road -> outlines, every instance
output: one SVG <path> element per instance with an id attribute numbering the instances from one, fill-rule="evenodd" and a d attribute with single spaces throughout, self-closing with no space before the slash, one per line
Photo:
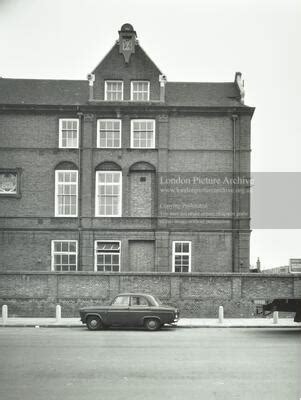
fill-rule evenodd
<path id="1" fill-rule="evenodd" d="M 180 400 L 209 400 L 214 399 L 237 400 L 298 400 L 301 396 L 301 329 L 218 329 L 213 328 L 187 329 L 167 329 L 157 332 L 148 332 L 141 330 L 114 330 L 91 332 L 84 328 L 0 328 L 0 400 L 87 400 L 94 399 L 111 400 L 151 400 L 155 399 Z"/>

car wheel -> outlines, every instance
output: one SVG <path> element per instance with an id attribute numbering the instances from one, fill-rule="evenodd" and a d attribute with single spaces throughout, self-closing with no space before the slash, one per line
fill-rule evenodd
<path id="1" fill-rule="evenodd" d="M 86 324 L 89 330 L 97 330 L 101 329 L 102 325 L 102 323 L 99 317 L 97 316 L 88 316 L 86 320 Z"/>
<path id="2" fill-rule="evenodd" d="M 161 328 L 161 324 L 159 320 L 155 318 L 149 318 L 144 321 L 144 326 L 147 330 L 151 331 L 155 331 Z"/>
<path id="3" fill-rule="evenodd" d="M 294 322 L 301 322 L 301 312 L 299 312 L 297 311 L 294 318 Z"/>

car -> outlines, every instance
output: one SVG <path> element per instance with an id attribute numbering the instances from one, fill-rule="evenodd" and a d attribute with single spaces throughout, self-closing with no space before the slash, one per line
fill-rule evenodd
<path id="1" fill-rule="evenodd" d="M 82 323 L 86 325 L 89 330 L 94 330 L 105 329 L 112 326 L 116 326 L 143 327 L 150 331 L 155 331 L 159 329 L 165 324 L 173 324 L 177 322 L 179 317 L 179 312 L 177 308 L 165 305 L 164 306 L 157 297 L 150 294 L 138 293 L 121 293 L 114 298 L 110 305 L 105 305 L 85 307 L 79 310 L 80 316 Z"/>

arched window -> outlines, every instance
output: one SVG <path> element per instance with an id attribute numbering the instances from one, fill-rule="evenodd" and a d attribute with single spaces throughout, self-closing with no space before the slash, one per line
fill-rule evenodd
<path id="1" fill-rule="evenodd" d="M 78 168 L 74 163 L 70 162 L 61 162 L 56 166 L 55 171 L 55 217 L 77 217 L 78 213 Z"/>
<path id="2" fill-rule="evenodd" d="M 96 167 L 95 192 L 95 217 L 121 217 L 122 213 L 122 173 L 121 168 L 118 164 L 109 161 L 105 161 Z"/>

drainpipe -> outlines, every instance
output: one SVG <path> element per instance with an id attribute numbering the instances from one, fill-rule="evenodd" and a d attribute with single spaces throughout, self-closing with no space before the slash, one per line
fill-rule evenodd
<path id="1" fill-rule="evenodd" d="M 238 237 L 237 236 L 238 231 L 237 230 L 237 208 L 236 187 L 235 180 L 237 171 L 236 170 L 237 165 L 236 141 L 236 125 L 238 116 L 234 114 L 232 115 L 233 127 L 233 133 L 232 164 L 232 176 L 233 180 L 232 189 L 233 193 L 232 194 L 232 271 L 237 273 L 237 266 L 239 258 L 237 253 L 237 260 L 236 257 L 236 252 L 238 243 L 237 242 Z"/>
<path id="2" fill-rule="evenodd" d="M 81 243 L 82 221 L 82 139 L 84 130 L 83 117 L 83 112 L 81 112 L 79 107 L 77 107 L 77 116 L 79 119 L 79 130 L 78 153 L 78 167 L 79 171 L 78 182 L 78 215 L 77 220 L 78 242 L 78 256 L 77 254 L 78 260 L 77 259 L 78 264 L 78 270 L 80 271 L 82 267 L 81 262 Z"/>

